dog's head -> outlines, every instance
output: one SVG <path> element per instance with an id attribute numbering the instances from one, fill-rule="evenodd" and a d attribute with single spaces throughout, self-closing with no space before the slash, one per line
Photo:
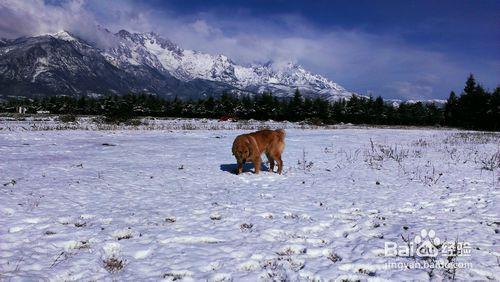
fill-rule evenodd
<path id="1" fill-rule="evenodd" d="M 245 163 L 247 159 L 250 159 L 252 152 L 251 148 L 250 143 L 248 140 L 240 139 L 236 139 L 233 145 L 233 154 L 239 162 Z"/>

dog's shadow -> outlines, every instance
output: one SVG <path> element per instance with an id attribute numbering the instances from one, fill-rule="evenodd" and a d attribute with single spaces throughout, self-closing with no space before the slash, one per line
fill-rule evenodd
<path id="1" fill-rule="evenodd" d="M 231 164 L 221 164 L 220 167 L 221 170 L 227 172 L 234 174 L 236 174 L 237 166 L 236 162 Z M 247 163 L 243 164 L 243 172 L 250 172 L 248 171 L 254 172 L 254 167 L 253 163 Z M 261 163 L 261 171 L 266 171 L 268 170 L 268 166 L 263 163 Z"/>

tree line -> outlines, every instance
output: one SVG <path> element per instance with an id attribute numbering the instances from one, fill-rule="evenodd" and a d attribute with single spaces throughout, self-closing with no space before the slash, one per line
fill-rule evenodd
<path id="1" fill-rule="evenodd" d="M 398 105 L 386 102 L 381 98 L 353 96 L 347 100 L 343 99 L 331 102 L 318 98 L 313 99 L 302 96 L 298 88 L 290 99 L 281 99 L 267 92 L 259 95 L 237 97 L 225 92 L 219 97 L 210 97 L 198 100 L 164 99 L 153 95 L 143 94 L 133 94 L 105 96 L 99 98 L 59 96 L 30 99 L 10 99 L 0 104 L 0 112 L 13 112 L 17 106 L 24 106 L 32 113 L 42 109 L 54 114 L 73 115 L 104 115 L 108 121 L 117 122 L 124 121 L 137 116 L 203 118 L 215 118 L 228 117 L 241 119 L 303 121 L 318 124 L 350 123 L 357 124 L 437 126 L 449 126 L 485 130 L 500 130 L 500 88 L 498 87 L 491 93 L 487 91 L 470 75 L 463 91 L 459 97 L 452 91 L 444 107 L 440 107 L 432 103 L 402 103 Z"/>
<path id="2" fill-rule="evenodd" d="M 479 129 L 500 131 L 500 87 L 496 87 L 494 91 L 490 93 L 484 87 L 477 83 L 472 73 L 467 80 L 463 91 L 459 97 L 452 90 L 445 105 L 444 112 L 444 118 L 443 123 L 448 126 L 472 129 Z"/>

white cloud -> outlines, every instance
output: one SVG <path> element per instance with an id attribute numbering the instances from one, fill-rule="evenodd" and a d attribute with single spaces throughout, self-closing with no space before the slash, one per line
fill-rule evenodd
<path id="1" fill-rule="evenodd" d="M 433 88 L 430 86 L 424 85 L 408 82 L 394 82 L 393 84 L 389 86 L 391 88 L 395 90 L 397 94 L 398 94 L 402 97 L 413 98 L 432 98 L 431 94 L 433 93 Z"/>

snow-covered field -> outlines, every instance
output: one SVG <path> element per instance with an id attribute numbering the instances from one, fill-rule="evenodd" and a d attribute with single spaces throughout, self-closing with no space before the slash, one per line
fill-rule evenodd
<path id="1" fill-rule="evenodd" d="M 4 125 L 0 137 L 0 281 L 18 277 L 22 280 L 174 280 L 178 279 L 219 281 L 292 280 L 425 280 L 429 279 L 500 280 L 499 211 L 500 134 L 457 131 L 349 128 L 345 129 L 288 129 L 284 157 L 284 175 L 265 172 L 257 175 L 250 172 L 252 166 L 248 163 L 244 175 L 231 174 L 236 165 L 230 149 L 234 136 L 249 131 L 240 130 L 143 130 L 88 131 L 80 130 L 25 131 L 17 127 L 6 130 Z M 449 242 L 467 242 L 471 253 L 450 259 L 462 266 L 454 272 L 449 268 L 404 269 L 390 263 L 428 263 L 434 260 L 420 257 L 385 257 L 384 248 L 387 242 L 405 246 L 417 235 Z"/>
<path id="2" fill-rule="evenodd" d="M 173 118 L 156 118 L 148 117 L 133 120 L 127 123 L 116 124 L 103 122 L 103 118 L 98 116 L 81 116 L 77 118 L 76 122 L 61 122 L 59 116 L 55 115 L 35 115 L 26 117 L 12 116 L 0 116 L 0 131 L 35 131 L 58 130 L 97 130 L 101 131 L 118 130 L 198 130 L 233 130 L 237 129 L 244 130 L 256 130 L 261 128 L 308 129 L 328 128 L 329 129 L 352 128 L 352 124 L 344 124 L 320 126 L 303 123 L 252 120 L 235 122 L 229 121 L 221 121 L 214 119 L 195 119 Z"/>

